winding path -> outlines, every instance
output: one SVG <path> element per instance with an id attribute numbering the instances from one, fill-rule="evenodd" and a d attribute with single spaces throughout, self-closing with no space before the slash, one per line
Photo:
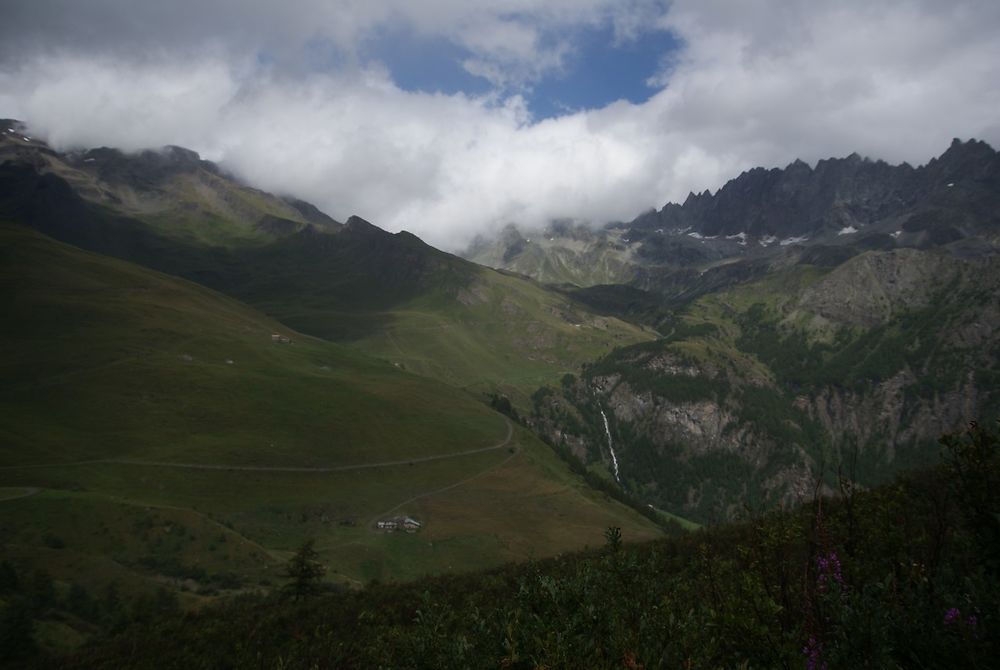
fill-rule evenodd
<path id="1" fill-rule="evenodd" d="M 495 445 L 458 452 L 391 461 L 327 467 L 287 466 L 249 466 L 168 462 L 132 459 L 101 459 L 41 465 L 3 466 L 0 470 L 9 470 L 71 467 L 100 464 L 113 464 L 203 470 L 269 472 L 325 473 L 350 471 L 424 463 L 482 453 L 501 449 L 509 445 L 513 436 L 513 427 L 510 421 L 505 419 L 507 430 L 506 438 Z"/>
<path id="2" fill-rule="evenodd" d="M 488 468 L 460 481 L 438 489 L 419 494 L 398 504 L 390 509 L 374 516 L 366 525 L 371 529 L 379 518 L 388 516 L 397 510 L 417 500 L 444 492 L 458 487 L 500 468 L 518 455 L 519 451 L 516 449 L 507 458 L 493 465 Z"/>
<path id="3" fill-rule="evenodd" d="M 15 500 L 33 496 L 42 490 L 38 487 L 3 487 L 7 488 L 21 489 L 21 492 L 10 495 L 5 495 L 1 489 L 0 491 L 0 502 Z"/>

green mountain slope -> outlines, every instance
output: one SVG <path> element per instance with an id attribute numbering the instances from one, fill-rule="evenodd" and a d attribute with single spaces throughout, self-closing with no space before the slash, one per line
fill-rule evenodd
<path id="1" fill-rule="evenodd" d="M 551 440 L 589 463 L 611 465 L 602 411 L 606 414 L 625 486 L 660 507 L 701 521 L 733 517 L 745 505 L 788 503 L 809 496 L 818 481 L 828 490 L 836 486 L 838 470 L 869 486 L 896 472 L 937 459 L 936 437 L 976 419 L 987 421 L 997 416 L 1000 382 L 1000 262 L 995 255 L 963 260 L 947 253 L 904 249 L 860 254 L 834 268 L 803 264 L 774 269 L 762 278 L 701 295 L 659 326 L 666 336 L 658 341 L 619 349 L 556 388 L 536 393 L 536 427 Z"/>
<path id="2" fill-rule="evenodd" d="M 0 137 L 0 155 L 8 160 L 0 168 L 0 215 L 29 225 L 53 237 L 90 250 L 122 258 L 195 281 L 239 298 L 301 331 L 389 358 L 406 368 L 462 387 L 508 394 L 523 408 L 531 391 L 540 384 L 552 381 L 615 346 L 649 339 L 650 335 L 616 318 L 594 317 L 585 306 L 524 279 L 492 271 L 434 249 L 408 233 L 390 234 L 355 216 L 342 227 L 301 203 L 288 202 L 242 186 L 193 154 L 177 148 L 128 156 L 107 149 L 76 155 L 59 154 L 38 143 L 28 145 L 5 136 Z"/>
<path id="3" fill-rule="evenodd" d="M 510 396 L 516 404 L 527 406 L 530 393 L 539 386 L 579 370 L 581 364 L 606 353 L 616 346 L 650 339 L 653 334 L 614 317 L 597 316 L 579 304 L 522 278 L 478 267 L 468 283 L 453 291 L 429 293 L 373 316 L 381 320 L 381 327 L 353 341 L 352 345 L 398 363 L 402 367 L 472 391 L 492 392 L 497 390 Z M 295 315 L 288 315 L 289 322 L 297 323 Z"/>
<path id="4" fill-rule="evenodd" d="M 653 335 L 617 318 L 596 316 L 579 303 L 524 278 L 484 268 L 429 247 L 410 233 L 390 234 L 354 216 L 339 233 L 332 235 L 306 231 L 248 252 L 229 268 L 223 285 L 231 292 L 300 330 L 343 343 L 391 361 L 403 368 L 473 391 L 502 391 L 524 407 L 531 392 L 541 384 L 549 383 L 616 346 L 650 339 Z"/>
<path id="5" fill-rule="evenodd" d="M 253 309 L 196 284 L 65 245 L 18 225 L 0 226 L 0 295 L 6 310 L 0 330 L 0 483 L 4 538 L 0 559 L 49 570 L 61 585 L 72 581 L 100 591 L 113 582 L 129 594 L 163 584 L 190 597 L 281 583 L 278 565 L 307 537 L 314 537 L 334 580 L 356 583 L 373 579 L 404 579 L 427 573 L 456 571 L 598 543 L 607 525 L 622 525 L 638 539 L 659 534 L 648 521 L 587 488 L 540 442 L 464 392 L 346 348 L 296 333 Z M 415 515 L 425 526 L 415 535 L 376 533 L 374 521 L 399 514 Z"/>
<path id="6" fill-rule="evenodd" d="M 275 196 L 241 184 L 214 164 L 203 160 L 193 151 L 173 146 L 130 154 L 106 147 L 66 153 L 56 152 L 37 139 L 28 140 L 18 133 L 0 132 L 0 163 L 8 163 L 12 173 L 25 168 L 22 187 L 31 190 L 31 175 L 49 175 L 49 184 L 64 182 L 93 212 L 103 208 L 122 216 L 141 220 L 166 237 L 183 243 L 219 246 L 262 243 L 313 225 L 328 230 L 337 230 L 340 224 L 307 203 Z M 0 120 L 0 126 L 18 128 L 22 124 L 9 120 Z"/>
<path id="7" fill-rule="evenodd" d="M 514 225 L 507 225 L 493 240 L 478 237 L 462 256 L 482 265 L 514 271 L 548 284 L 571 285 L 587 287 L 596 285 L 626 283 L 636 277 L 638 260 L 627 242 L 627 236 L 619 229 L 609 228 L 594 230 L 584 225 L 567 222 L 554 222 L 542 231 L 524 236 Z"/>

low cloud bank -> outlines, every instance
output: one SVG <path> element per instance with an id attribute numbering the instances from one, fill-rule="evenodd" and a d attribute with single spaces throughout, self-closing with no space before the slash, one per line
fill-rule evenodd
<path id="1" fill-rule="evenodd" d="M 773 2 L 762 0 L 736 14 L 729 3 L 679 1 L 657 14 L 645 3 L 632 3 L 683 40 L 684 48 L 667 59 L 647 103 L 621 103 L 551 119 L 534 120 L 516 89 L 498 88 L 483 98 L 404 91 L 376 61 L 308 71 L 261 62 L 260 55 L 222 34 L 216 40 L 134 56 L 67 43 L 55 51 L 27 51 L 0 63 L 0 115 L 28 119 L 36 133 L 60 147 L 109 145 L 131 150 L 174 143 L 193 148 L 261 188 L 310 200 L 338 219 L 356 213 L 390 230 L 408 229 L 443 249 L 461 249 L 476 233 L 488 233 L 511 221 L 532 228 L 562 216 L 597 223 L 627 219 L 696 190 L 715 189 L 744 169 L 858 153 L 895 162 L 922 163 L 945 149 L 953 136 L 1000 142 L 1000 12 L 992 2 L 925 3 Z M 536 54 L 529 34 L 503 55 L 513 73 Z M 483 61 L 496 65 L 500 46 L 483 38 Z"/>

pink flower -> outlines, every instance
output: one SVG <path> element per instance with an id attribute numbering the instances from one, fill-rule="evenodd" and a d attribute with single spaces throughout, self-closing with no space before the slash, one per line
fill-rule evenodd
<path id="1" fill-rule="evenodd" d="M 844 587 L 841 564 L 836 552 L 831 552 L 825 556 L 821 556 L 817 557 L 817 570 L 818 574 L 817 581 L 820 592 L 825 592 L 828 588 L 830 583 L 836 583 Z"/>
<path id="2" fill-rule="evenodd" d="M 806 645 L 801 651 L 805 654 L 807 658 L 806 666 L 807 670 L 827 670 L 828 666 L 822 659 L 822 644 L 814 637 L 810 637 Z"/>

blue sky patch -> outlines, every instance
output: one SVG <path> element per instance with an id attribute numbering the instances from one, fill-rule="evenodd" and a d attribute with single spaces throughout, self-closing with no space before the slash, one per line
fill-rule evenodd
<path id="1" fill-rule="evenodd" d="M 661 31 L 644 33 L 632 41 L 615 45 L 611 26 L 580 32 L 574 40 L 575 52 L 568 57 L 565 70 L 550 76 L 537 83 L 528 98 L 529 108 L 537 118 L 548 118 L 579 110 L 600 108 L 621 99 L 636 103 L 645 102 L 656 90 L 646 84 L 647 80 L 660 71 L 662 63 L 680 48 L 680 43 L 672 34 Z"/>
<path id="2" fill-rule="evenodd" d="M 417 35 L 405 27 L 394 27 L 381 30 L 379 35 L 368 42 L 365 57 L 381 62 L 389 69 L 395 83 L 403 90 L 450 94 L 462 92 L 474 96 L 488 93 L 492 87 L 489 82 L 466 71 L 461 63 L 472 55 L 468 50 L 449 41 L 438 38 L 431 39 Z"/>
<path id="3" fill-rule="evenodd" d="M 600 108 L 621 99 L 636 103 L 645 102 L 656 91 L 645 84 L 682 45 L 671 33 L 660 31 L 643 33 L 633 40 L 615 45 L 612 26 L 575 30 L 571 36 L 573 51 L 567 55 L 563 70 L 546 73 L 541 80 L 530 83 L 524 94 L 530 110 L 536 120 L 555 117 L 584 109 Z M 383 63 L 389 70 L 396 84 L 405 90 L 448 94 L 463 93 L 473 96 L 489 93 L 493 86 L 485 79 L 472 75 L 463 68 L 462 61 L 475 56 L 470 51 L 447 40 L 421 37 L 403 25 L 384 29 L 369 42 L 363 57 Z"/>

